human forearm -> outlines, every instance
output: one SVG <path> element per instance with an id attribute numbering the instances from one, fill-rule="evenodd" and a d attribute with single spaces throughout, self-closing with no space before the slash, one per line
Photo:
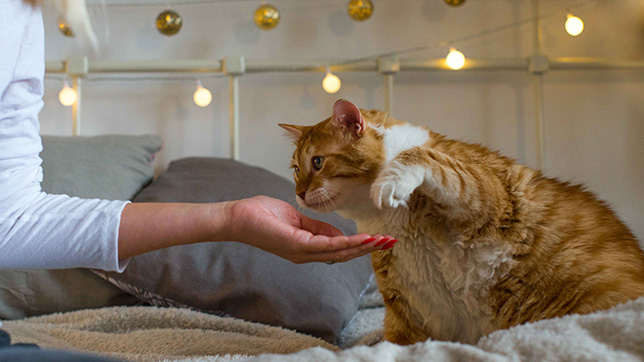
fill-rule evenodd
<path id="1" fill-rule="evenodd" d="M 172 246 L 201 242 L 225 240 L 230 237 L 228 233 L 228 224 L 230 203 L 202 204 L 178 203 L 131 203 L 124 207 L 119 228 L 118 249 L 119 260 L 148 252 Z"/>
<path id="2" fill-rule="evenodd" d="M 51 269 L 87 267 L 109 270 L 122 270 L 122 265 L 118 264 L 117 252 L 118 246 L 117 239 L 120 216 L 126 203 L 122 201 L 113 201 L 94 199 L 82 199 L 61 195 L 53 195 L 26 189 L 4 200 L 0 200 L 0 268 L 17 269 L 23 268 L 32 269 Z"/>
<path id="3" fill-rule="evenodd" d="M 132 203 L 125 206 L 121 215 L 121 222 L 119 227 L 118 252 L 119 260 L 140 254 L 168 247 L 193 243 L 212 241 L 239 241 L 267 251 L 296 263 L 334 261 L 346 261 L 383 248 L 392 247 L 397 240 L 390 236 L 361 234 L 350 236 L 344 236 L 341 231 L 330 225 L 304 216 L 286 202 L 268 197 L 262 196 L 248 199 L 210 204 L 164 203 Z"/>

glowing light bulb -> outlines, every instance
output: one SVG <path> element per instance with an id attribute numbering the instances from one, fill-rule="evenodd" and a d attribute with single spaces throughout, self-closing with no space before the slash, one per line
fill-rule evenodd
<path id="1" fill-rule="evenodd" d="M 76 90 L 70 87 L 67 81 L 66 80 L 62 89 L 59 93 L 59 100 L 62 105 L 67 106 L 71 106 L 76 103 L 77 99 L 77 94 Z"/>
<path id="2" fill-rule="evenodd" d="M 578 17 L 571 15 L 573 14 L 568 14 L 567 19 L 565 23 L 565 28 L 568 33 L 572 36 L 576 36 L 582 33 L 584 28 L 584 25 L 582 20 Z"/>
<path id="3" fill-rule="evenodd" d="M 197 84 L 197 88 L 193 96 L 193 99 L 196 104 L 201 107 L 205 107 L 209 105 L 211 103 L 212 99 L 212 95 L 210 91 L 202 86 L 200 81 L 198 81 Z"/>
<path id="4" fill-rule="evenodd" d="M 462 52 L 459 51 L 454 48 L 451 48 L 446 58 L 446 62 L 448 67 L 454 70 L 458 70 L 462 68 L 464 66 L 465 62 L 465 58 Z"/>
<path id="5" fill-rule="evenodd" d="M 327 72 L 325 77 L 322 82 L 323 88 L 327 93 L 332 94 L 338 92 L 341 87 L 341 82 L 339 78 L 335 75 L 327 68 Z"/>

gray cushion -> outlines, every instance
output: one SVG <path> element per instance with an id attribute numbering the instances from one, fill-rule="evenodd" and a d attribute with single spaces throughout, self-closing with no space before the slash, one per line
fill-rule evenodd
<path id="1" fill-rule="evenodd" d="M 113 200 L 130 200 L 145 185 L 151 181 L 154 173 L 152 162 L 155 155 L 162 147 L 162 139 L 154 135 L 133 136 L 117 135 L 106 135 L 93 137 L 67 137 L 43 136 L 43 151 L 40 156 L 43 160 L 43 176 L 42 189 L 49 193 L 64 194 L 86 198 L 97 198 Z"/>
<path id="2" fill-rule="evenodd" d="M 162 146 L 161 138 L 153 135 L 133 136 L 110 135 L 95 137 L 67 137 L 43 136 L 43 150 L 41 154 L 44 178 L 42 185 L 43 191 L 54 194 L 65 194 L 87 198 L 129 199 L 152 180 L 154 171 L 152 163 L 154 156 Z M 86 269 L 65 269 L 61 270 L 0 270 L 0 319 L 14 319 L 58 312 L 118 305 L 129 305 L 140 303 L 137 299 Z"/>
<path id="3" fill-rule="evenodd" d="M 274 255 L 241 243 L 220 242 L 180 246 L 133 257 L 123 274 L 99 272 L 121 287 L 137 295 L 143 300 L 154 305 L 186 306 L 211 313 L 225 314 L 251 321 L 280 326 L 316 336 L 335 343 L 342 328 L 356 312 L 360 293 L 367 283 L 371 272 L 370 260 L 368 256 L 331 266 L 319 263 L 297 265 Z M 294 203 L 294 185 L 283 178 L 260 168 L 225 159 L 205 158 L 189 158 L 176 161 L 150 185 L 135 197 L 134 202 L 215 202 L 239 199 L 259 195 L 267 195 Z M 304 210 L 305 214 L 335 225 L 346 234 L 356 233 L 355 224 L 334 214 L 317 214 Z"/>

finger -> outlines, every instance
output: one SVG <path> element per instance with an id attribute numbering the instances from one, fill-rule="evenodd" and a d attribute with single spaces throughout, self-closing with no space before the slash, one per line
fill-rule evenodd
<path id="1" fill-rule="evenodd" d="M 358 235 L 329 237 L 319 235 L 315 235 L 310 238 L 307 244 L 307 252 L 311 254 L 331 252 L 347 249 L 358 246 L 371 244 L 375 241 L 379 241 L 382 237 L 376 238 L 368 234 L 356 234 Z M 371 239 L 374 239 L 368 242 L 366 242 Z"/>
<path id="2" fill-rule="evenodd" d="M 393 246 L 398 240 L 389 235 L 384 235 L 381 240 L 378 241 L 373 245 L 377 247 L 382 245 L 382 249 L 387 249 L 390 245 Z"/>
<path id="3" fill-rule="evenodd" d="M 364 248 L 356 247 L 351 249 L 345 249 L 342 253 L 338 252 L 326 253 L 311 254 L 306 257 L 308 262 L 321 262 L 323 263 L 332 261 L 334 263 L 341 263 L 369 254 L 378 249 L 368 248 Z"/>
<path id="4" fill-rule="evenodd" d="M 383 250 L 384 247 L 392 246 L 398 241 L 389 236 L 375 235 L 363 241 L 358 245 L 354 245 L 343 248 L 338 248 L 335 244 L 336 249 L 330 249 L 321 251 L 316 253 L 314 252 L 308 254 L 317 258 L 321 258 L 325 261 L 330 260 L 336 260 L 327 258 L 340 258 L 342 259 L 354 253 L 358 252 L 363 254 L 378 250 Z"/>
<path id="5" fill-rule="evenodd" d="M 389 235 L 384 235 L 376 234 L 370 238 L 361 242 L 361 245 L 366 245 L 375 249 L 376 250 L 381 250 L 386 247 L 393 246 L 398 240 Z M 343 249 L 336 249 L 336 251 L 340 251 Z"/>
<path id="6" fill-rule="evenodd" d="M 312 233 L 314 235 L 322 235 L 330 237 L 334 237 L 343 235 L 342 231 L 333 226 L 329 224 L 306 216 L 302 214 L 301 217 L 301 228 Z"/>
<path id="7" fill-rule="evenodd" d="M 365 255 L 375 251 L 393 248 L 397 240 L 390 237 L 382 237 L 383 240 L 390 240 L 386 243 L 377 247 L 373 244 L 369 245 L 363 245 L 351 248 L 333 252 L 314 254 L 310 255 L 310 261 L 326 262 L 328 261 L 339 262 L 345 262 Z"/>

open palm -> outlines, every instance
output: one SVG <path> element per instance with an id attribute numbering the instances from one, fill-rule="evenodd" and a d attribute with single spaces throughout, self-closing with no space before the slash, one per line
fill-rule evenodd
<path id="1" fill-rule="evenodd" d="M 334 261 L 346 261 L 367 254 L 392 242 L 393 238 L 389 236 L 361 234 L 350 236 L 344 236 L 340 230 L 326 223 L 306 217 L 289 204 L 283 201 L 264 196 L 260 196 L 236 201 L 232 207 L 230 220 L 234 239 L 262 249 L 282 257 L 295 263 Z"/>

